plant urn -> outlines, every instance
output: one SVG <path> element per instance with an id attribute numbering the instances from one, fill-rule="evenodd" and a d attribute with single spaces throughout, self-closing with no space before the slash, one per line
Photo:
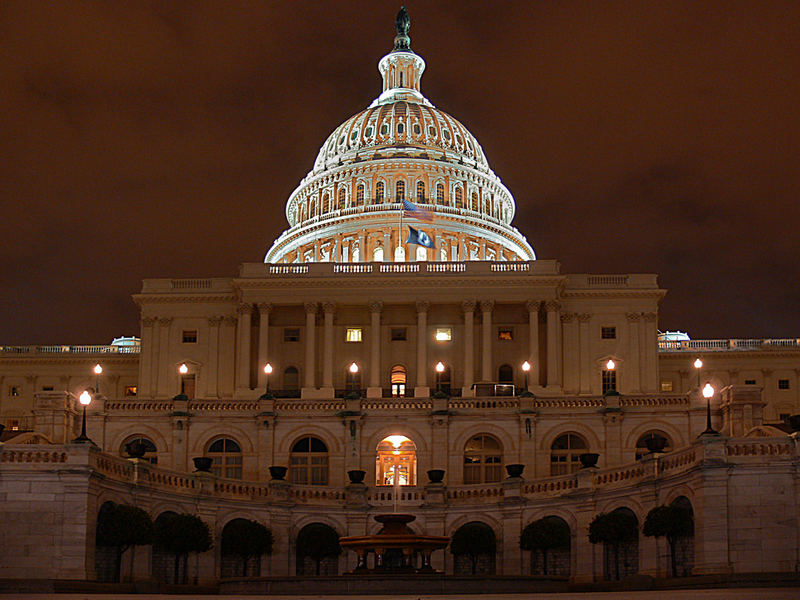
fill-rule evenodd
<path id="1" fill-rule="evenodd" d="M 644 440 L 645 445 L 650 453 L 659 453 L 663 452 L 665 447 L 666 447 L 667 441 L 663 436 L 650 434 Z"/>
<path id="2" fill-rule="evenodd" d="M 284 480 L 286 474 L 288 470 L 288 468 L 284 466 L 273 465 L 273 466 L 268 467 L 270 475 L 272 480 Z"/>
<path id="3" fill-rule="evenodd" d="M 146 447 L 142 442 L 138 441 L 134 441 L 126 445 L 126 450 L 130 458 L 135 458 L 139 459 L 143 457 L 146 451 Z"/>
<path id="4" fill-rule="evenodd" d="M 599 457 L 599 453 L 583 453 L 579 455 L 579 459 L 583 468 L 587 468 L 596 467 Z"/>
<path id="5" fill-rule="evenodd" d="M 366 474 L 366 471 L 362 470 L 348 470 L 347 473 L 351 484 L 362 484 Z"/>
<path id="6" fill-rule="evenodd" d="M 211 467 L 214 460 L 210 457 L 200 456 L 202 457 L 195 457 L 192 459 L 195 466 L 197 472 L 210 472 Z"/>
<path id="7" fill-rule="evenodd" d="M 523 464 L 507 464 L 505 467 L 509 478 L 521 478 L 525 465 Z"/>
<path id="8" fill-rule="evenodd" d="M 442 483 L 445 474 L 445 470 L 441 469 L 432 469 L 427 471 L 427 475 L 430 483 Z"/>

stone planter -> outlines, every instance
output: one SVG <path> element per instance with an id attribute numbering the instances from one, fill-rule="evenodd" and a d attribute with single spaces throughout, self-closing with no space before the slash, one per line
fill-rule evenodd
<path id="1" fill-rule="evenodd" d="M 196 471 L 201 472 L 210 472 L 211 467 L 213 462 L 213 459 L 209 457 L 195 457 L 192 459 L 195 466 Z"/>
<path id="2" fill-rule="evenodd" d="M 284 480 L 287 472 L 288 468 L 284 466 L 278 466 L 274 465 L 269 467 L 268 467 L 271 479 L 276 480 Z"/>
<path id="3" fill-rule="evenodd" d="M 366 471 L 362 470 L 351 470 L 346 472 L 348 476 L 351 484 L 362 484 L 366 474 Z"/>
<path id="4" fill-rule="evenodd" d="M 597 467 L 597 462 L 599 458 L 599 453 L 584 453 L 579 455 L 579 459 L 583 468 Z"/>
<path id="5" fill-rule="evenodd" d="M 800 414 L 796 414 L 788 417 L 788 422 L 793 431 L 800 431 Z"/>
<path id="6" fill-rule="evenodd" d="M 521 477 L 525 466 L 524 464 L 509 464 L 504 466 L 506 470 L 509 478 L 517 478 Z"/>
<path id="7" fill-rule="evenodd" d="M 430 483 L 441 483 L 443 480 L 445 474 L 445 470 L 441 469 L 432 469 L 427 471 L 427 475 Z"/>
<path id="8" fill-rule="evenodd" d="M 663 452 L 665 447 L 666 447 L 667 441 L 663 436 L 650 434 L 644 439 L 645 445 L 650 453 L 658 453 Z"/>
<path id="9" fill-rule="evenodd" d="M 126 447 L 126 450 L 130 458 L 142 458 L 146 451 L 145 445 L 140 442 L 137 441 L 129 443 Z"/>

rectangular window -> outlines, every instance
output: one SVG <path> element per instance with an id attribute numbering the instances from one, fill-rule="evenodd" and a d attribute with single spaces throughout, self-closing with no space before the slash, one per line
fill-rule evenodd
<path id="1" fill-rule="evenodd" d="M 300 330 L 297 328 L 285 328 L 283 332 L 283 336 L 284 342 L 298 342 L 300 337 Z"/>
<path id="2" fill-rule="evenodd" d="M 197 330 L 183 330 L 182 335 L 182 343 L 197 343 Z"/>
<path id="3" fill-rule="evenodd" d="M 790 384 L 789 379 L 778 379 L 778 389 L 781 390 L 789 390 L 790 388 Z"/>
<path id="4" fill-rule="evenodd" d="M 605 326 L 601 328 L 601 339 L 616 339 L 616 327 L 612 326 Z"/>
<path id="5" fill-rule="evenodd" d="M 616 391 L 616 370 L 607 369 L 602 371 L 602 393 L 604 394 L 612 391 Z"/>
<path id="6" fill-rule="evenodd" d="M 125 387 L 124 396 L 127 397 L 133 397 L 137 396 L 137 386 L 127 386 Z"/>
<path id="7" fill-rule="evenodd" d="M 43 386 L 42 390 L 45 391 L 52 391 L 54 390 L 54 386 Z M 788 390 L 788 387 L 787 388 Z"/>
<path id="8" fill-rule="evenodd" d="M 19 397 L 21 394 L 21 388 L 18 386 L 10 386 L 9 391 L 9 396 L 12 397 Z"/>
<path id="9" fill-rule="evenodd" d="M 346 342 L 362 342 L 362 328 L 346 328 Z"/>
<path id="10" fill-rule="evenodd" d="M 447 341 L 451 341 L 452 337 L 452 329 L 448 327 L 444 328 L 437 328 L 435 334 L 435 340 L 440 342 Z"/>
<path id="11" fill-rule="evenodd" d="M 188 375 L 182 375 L 181 380 L 181 393 L 187 396 L 189 400 L 194 399 L 195 389 L 195 374 L 190 374 Z"/>
<path id="12" fill-rule="evenodd" d="M 671 381 L 662 381 L 661 384 L 661 391 L 664 392 L 672 392 L 673 390 L 673 382 Z"/>
<path id="13" fill-rule="evenodd" d="M 745 385 L 756 385 L 756 380 L 754 379 L 746 379 L 745 381 Z"/>
<path id="14" fill-rule="evenodd" d="M 498 340 L 509 341 L 513 340 L 513 328 L 507 327 L 502 327 L 498 329 Z"/>
<path id="15" fill-rule="evenodd" d="M 391 336 L 391 341 L 405 341 L 407 338 L 407 331 L 405 327 L 393 327 L 390 332 Z"/>

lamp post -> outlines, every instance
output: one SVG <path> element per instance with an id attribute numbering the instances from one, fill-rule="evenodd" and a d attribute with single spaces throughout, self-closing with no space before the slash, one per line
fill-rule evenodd
<path id="1" fill-rule="evenodd" d="M 435 365 L 436 377 L 436 392 L 442 392 L 441 385 L 441 376 L 445 369 L 445 365 L 440 361 Z"/>
<path id="2" fill-rule="evenodd" d="M 524 388 L 527 392 L 528 388 L 528 372 L 530 371 L 531 367 L 530 363 L 527 360 L 522 363 L 521 367 L 523 371 L 524 375 Z"/>
<path id="3" fill-rule="evenodd" d="M 102 374 L 103 370 L 102 366 L 99 363 L 94 366 L 93 370 L 96 376 L 95 394 L 99 394 L 99 376 Z"/>
<path id="4" fill-rule="evenodd" d="M 273 368 L 270 363 L 266 363 L 263 369 L 266 377 L 266 384 L 265 395 L 269 395 L 269 386 L 270 376 L 273 371 Z"/>
<path id="5" fill-rule="evenodd" d="M 706 416 L 707 426 L 705 431 L 703 431 L 701 435 L 719 435 L 719 432 L 715 431 L 712 427 L 711 422 L 711 418 L 710 399 L 714 396 L 715 392 L 714 387 L 710 383 L 706 383 L 702 390 L 702 394 L 706 399 L 707 403 L 707 407 Z"/>
<path id="6" fill-rule="evenodd" d="M 359 367 L 354 361 L 348 368 L 350 375 L 349 374 L 350 383 L 349 388 L 350 386 L 350 391 L 356 391 L 356 375 L 359 371 Z"/>
<path id="7" fill-rule="evenodd" d="M 91 441 L 86 434 L 86 408 L 91 402 L 91 395 L 86 389 L 79 395 L 79 404 L 83 405 L 82 424 L 81 433 L 78 437 L 71 441 L 75 443 L 91 443 Z"/>

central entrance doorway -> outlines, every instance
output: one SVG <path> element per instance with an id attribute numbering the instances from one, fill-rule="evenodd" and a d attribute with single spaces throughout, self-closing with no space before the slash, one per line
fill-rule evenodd
<path id="1" fill-rule="evenodd" d="M 396 484 L 402 486 L 414 486 L 417 482 L 417 470 L 416 447 L 413 441 L 403 435 L 392 435 L 383 439 L 377 446 L 376 469 L 376 485 L 383 486 L 392 486 Z"/>

